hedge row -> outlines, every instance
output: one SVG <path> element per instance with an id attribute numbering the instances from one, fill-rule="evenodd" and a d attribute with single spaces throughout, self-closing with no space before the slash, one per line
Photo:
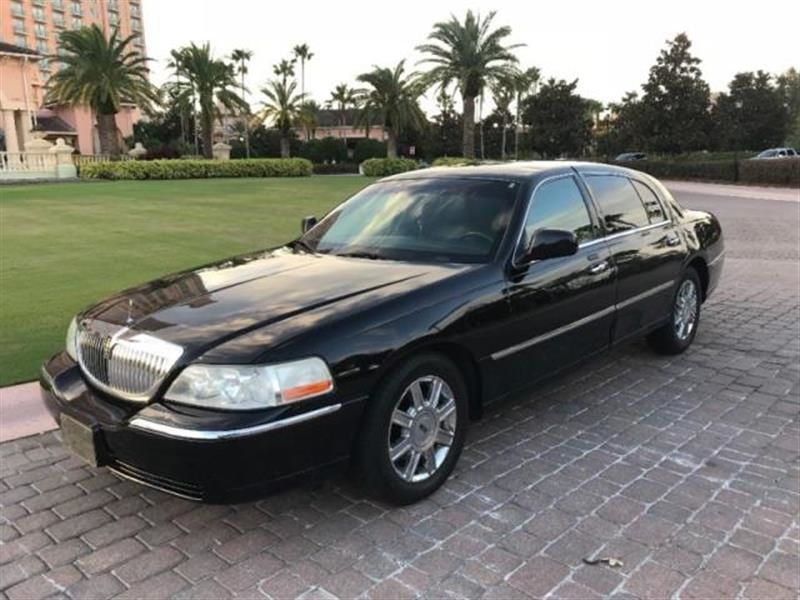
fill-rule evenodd
<path id="1" fill-rule="evenodd" d="M 686 161 L 656 161 L 652 160 L 618 163 L 623 166 L 639 170 L 660 178 L 671 179 L 689 179 L 751 184 L 800 185 L 800 157 L 769 160 L 748 160 Z"/>
<path id="2" fill-rule="evenodd" d="M 310 176 L 312 172 L 312 162 L 301 158 L 288 159 L 247 159 L 223 161 L 213 160 L 164 160 L 142 161 L 100 162 L 81 165 L 79 174 L 81 179 L 138 180 L 154 180 L 239 177 L 293 177 Z"/>
<path id="3" fill-rule="evenodd" d="M 341 163 L 330 164 L 318 163 L 313 164 L 313 173 L 317 175 L 354 174 L 359 174 L 359 165 L 356 163 L 351 163 L 343 162 Z"/>
<path id="4" fill-rule="evenodd" d="M 432 167 L 445 167 L 468 166 L 476 166 L 482 164 L 482 161 L 478 159 L 469 159 L 461 157 L 438 157 L 432 163 Z"/>
<path id="5" fill-rule="evenodd" d="M 372 158 L 361 163 L 361 170 L 363 175 L 373 177 L 383 177 L 416 169 L 418 165 L 416 161 L 410 159 L 398 158 Z"/>

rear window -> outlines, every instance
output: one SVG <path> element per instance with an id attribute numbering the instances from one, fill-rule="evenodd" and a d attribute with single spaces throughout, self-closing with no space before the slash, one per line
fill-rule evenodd
<path id="1" fill-rule="evenodd" d="M 649 225 L 650 220 L 644 206 L 632 184 L 626 177 L 599 175 L 591 175 L 586 177 L 587 183 L 600 209 L 607 233 L 611 234 L 623 232 Z"/>
<path id="2" fill-rule="evenodd" d="M 635 180 L 631 180 L 644 205 L 651 224 L 663 222 L 666 218 L 664 212 L 656 194 L 647 185 Z"/>

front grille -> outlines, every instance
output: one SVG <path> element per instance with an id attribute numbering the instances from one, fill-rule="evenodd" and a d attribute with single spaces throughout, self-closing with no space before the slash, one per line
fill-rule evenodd
<path id="1" fill-rule="evenodd" d="M 128 400 L 145 401 L 151 399 L 182 353 L 180 347 L 146 334 L 97 322 L 85 322 L 79 327 L 77 344 L 79 363 L 83 371 L 94 384 L 111 394 Z"/>

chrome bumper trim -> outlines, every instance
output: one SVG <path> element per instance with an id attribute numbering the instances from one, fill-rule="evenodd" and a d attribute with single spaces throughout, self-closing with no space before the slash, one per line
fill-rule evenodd
<path id="1" fill-rule="evenodd" d="M 336 412 L 341 408 L 341 404 L 337 403 L 307 412 L 264 424 L 243 428 L 228 430 L 201 430 L 178 427 L 158 422 L 142 417 L 136 417 L 130 421 L 129 426 L 136 429 L 181 439 L 215 441 L 236 438 L 268 432 L 291 426 Z"/>

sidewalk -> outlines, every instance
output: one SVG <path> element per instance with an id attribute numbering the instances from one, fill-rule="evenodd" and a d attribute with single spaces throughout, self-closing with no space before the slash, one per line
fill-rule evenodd
<path id="1" fill-rule="evenodd" d="M 0 443 L 52 430 L 58 427 L 55 421 L 47 411 L 39 393 L 39 385 L 36 381 L 0 388 Z"/>

